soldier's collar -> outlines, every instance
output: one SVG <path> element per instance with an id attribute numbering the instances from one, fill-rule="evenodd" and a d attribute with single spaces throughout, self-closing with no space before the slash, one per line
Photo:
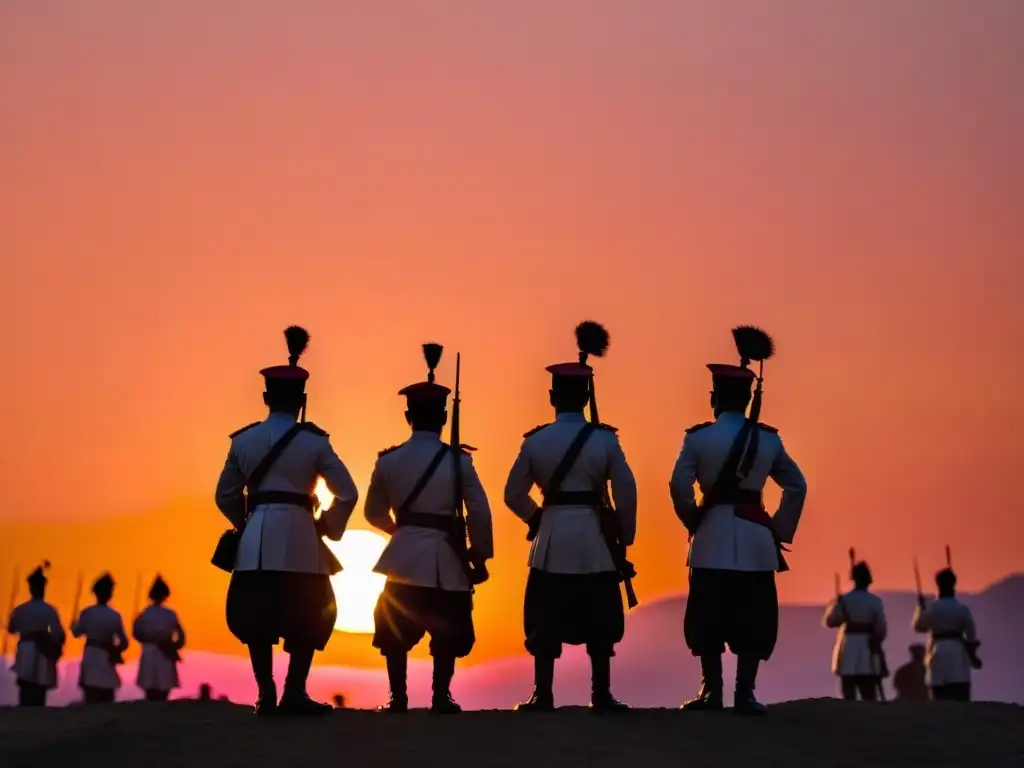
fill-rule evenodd
<path id="1" fill-rule="evenodd" d="M 411 433 L 411 438 L 409 439 L 440 441 L 440 436 L 438 433 L 427 430 L 416 430 Z"/>
<path id="2" fill-rule="evenodd" d="M 585 414 L 579 413 L 564 412 L 556 415 L 556 421 L 563 422 L 579 422 L 586 421 Z"/>

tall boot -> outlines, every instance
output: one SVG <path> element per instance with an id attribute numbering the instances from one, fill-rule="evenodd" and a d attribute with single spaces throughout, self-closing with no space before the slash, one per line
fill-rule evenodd
<path id="1" fill-rule="evenodd" d="M 592 712 L 600 714 L 626 711 L 630 708 L 624 703 L 616 699 L 610 691 L 610 655 L 600 654 L 591 656 L 592 680 L 592 693 L 590 708 Z"/>
<path id="2" fill-rule="evenodd" d="M 376 708 L 380 712 L 403 713 L 408 712 L 407 681 L 407 654 L 402 653 L 388 655 L 385 657 L 389 684 L 389 700 L 387 704 Z"/>
<path id="3" fill-rule="evenodd" d="M 293 649 L 289 651 L 290 656 L 284 691 L 279 707 L 282 714 L 301 716 L 316 716 L 325 714 L 333 711 L 333 705 L 313 701 L 307 694 L 306 685 L 314 654 L 314 649 Z"/>
<path id="4" fill-rule="evenodd" d="M 696 697 L 683 703 L 680 708 L 689 711 L 720 711 L 724 709 L 723 698 L 723 678 L 721 653 L 700 656 L 702 678 L 699 690 Z"/>
<path id="5" fill-rule="evenodd" d="M 737 668 L 734 709 L 737 714 L 750 715 L 763 715 L 767 713 L 767 707 L 756 700 L 754 692 L 758 668 L 760 661 L 754 656 L 740 655 L 737 660 Z"/>
<path id="6" fill-rule="evenodd" d="M 431 712 L 438 714 L 455 714 L 461 712 L 461 708 L 451 696 L 450 685 L 455 669 L 455 658 L 434 656 L 433 663 L 432 696 Z"/>
<path id="7" fill-rule="evenodd" d="M 551 657 L 534 656 L 534 692 L 529 699 L 516 705 L 514 709 L 518 711 L 533 712 L 553 712 L 555 709 L 553 695 L 553 682 L 555 659 Z"/>
<path id="8" fill-rule="evenodd" d="M 258 687 L 258 697 L 254 707 L 254 713 L 259 716 L 269 716 L 275 714 L 277 709 L 277 692 L 273 676 L 272 655 L 273 646 L 269 644 L 248 644 L 248 650 L 255 681 Z"/>

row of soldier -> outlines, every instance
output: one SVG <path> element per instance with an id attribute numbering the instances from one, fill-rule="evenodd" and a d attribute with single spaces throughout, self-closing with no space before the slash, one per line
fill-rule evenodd
<path id="1" fill-rule="evenodd" d="M 981 668 L 982 664 L 977 652 L 980 645 L 972 612 L 956 595 L 956 577 L 947 546 L 947 566 L 935 574 L 938 598 L 930 603 L 923 596 L 918 575 L 918 598 L 911 625 L 915 632 L 929 634 L 929 642 L 921 659 L 915 659 L 896 672 L 896 691 L 912 691 L 918 686 L 914 677 L 919 670 L 921 686 L 926 686 L 931 698 L 941 700 L 970 701 L 972 670 Z M 870 591 L 874 578 L 866 561 L 857 561 L 853 548 L 850 552 L 852 589 L 839 595 L 837 574 L 837 595 L 827 608 L 823 622 L 826 627 L 838 629 L 833 655 L 832 670 L 840 679 L 840 690 L 844 699 L 873 701 L 885 698 L 883 681 L 889 673 L 883 646 L 889 631 L 882 598 Z M 911 654 L 920 653 L 912 646 Z"/>
<path id="2" fill-rule="evenodd" d="M 43 563 L 27 577 L 30 600 L 13 607 L 9 614 L 6 631 L 19 637 L 12 667 L 19 691 L 19 703 L 23 706 L 44 706 L 49 692 L 58 684 L 58 662 L 64 654 L 68 637 L 57 609 L 46 601 L 48 563 Z M 73 638 L 84 638 L 84 647 L 80 664 L 78 682 L 86 704 L 112 703 L 122 682 L 117 668 L 122 665 L 129 642 L 121 614 L 110 605 L 116 585 L 110 574 L 104 574 L 91 585 L 96 602 L 79 612 L 76 597 L 69 628 Z M 180 660 L 179 651 L 185 646 L 185 634 L 176 613 L 165 604 L 171 593 L 166 583 L 158 574 L 149 591 L 150 605 L 136 615 L 132 625 L 132 637 L 142 646 L 136 681 L 148 701 L 165 701 L 179 683 L 177 665 Z"/>
<path id="3" fill-rule="evenodd" d="M 297 365 L 310 339 L 306 330 L 293 326 L 285 330 L 289 363 L 264 369 L 266 418 L 235 431 L 217 487 L 216 504 L 232 526 L 219 541 L 212 563 L 231 573 L 226 610 L 229 629 L 248 649 L 258 692 L 256 714 L 318 715 L 331 708 L 309 698 L 305 683 L 315 652 L 326 648 L 338 612 L 329 578 L 341 568 L 322 539 L 340 540 L 359 499 L 356 486 L 325 431 L 305 420 L 307 371 Z M 565 644 L 586 646 L 592 669 L 591 707 L 599 713 L 627 710 L 610 692 L 611 660 L 626 628 L 621 584 L 633 606 L 630 580 L 636 573 L 625 554 L 636 534 L 637 486 L 614 428 L 599 421 L 591 358 L 605 355 L 610 337 L 602 325 L 588 321 L 576 327 L 577 360 L 548 366 L 553 422 L 528 431 L 505 485 L 504 502 L 526 524 L 532 545 L 523 609 L 525 648 L 534 658 L 534 691 L 517 711 L 552 712 L 554 668 Z M 765 332 L 749 326 L 733 329 L 740 364 L 711 364 L 713 420 L 688 428 L 669 488 L 676 513 L 690 533 L 690 590 L 685 620 L 686 645 L 701 660 L 702 678 L 698 695 L 683 705 L 688 710 L 723 709 L 722 655 L 728 646 L 738 657 L 734 711 L 761 715 L 767 710 L 754 696 L 758 666 L 771 657 L 779 631 L 775 572 L 787 569 L 782 553 L 795 534 L 807 492 L 804 476 L 784 449 L 777 430 L 759 422 L 764 362 L 775 346 Z M 442 441 L 451 389 L 434 380 L 442 346 L 424 344 L 427 379 L 401 389 L 411 433 L 408 441 L 379 453 L 365 499 L 366 521 L 392 537 L 374 569 L 387 577 L 375 610 L 374 645 L 384 657 L 391 691 L 384 712 L 407 712 L 407 653 L 427 634 L 433 659 L 433 712 L 460 712 L 449 691 L 457 659 L 468 656 L 475 642 L 472 612 L 474 588 L 487 579 L 486 563 L 494 554 L 490 506 L 471 459 L 472 448 L 460 442 L 458 364 L 449 444 Z M 272 648 L 283 639 L 290 663 L 280 699 L 271 666 Z M 761 493 L 769 477 L 782 487 L 782 501 L 774 516 L 765 511 Z M 319 512 L 313 490 L 321 476 L 335 500 Z M 536 485 L 544 501 L 536 505 L 530 494 Z M 697 504 L 693 485 L 700 484 L 704 500 Z"/>

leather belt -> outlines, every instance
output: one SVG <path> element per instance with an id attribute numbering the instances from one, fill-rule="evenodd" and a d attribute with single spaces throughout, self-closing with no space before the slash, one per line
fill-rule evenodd
<path id="1" fill-rule="evenodd" d="M 544 507 L 548 508 L 556 506 L 590 506 L 594 507 L 599 506 L 602 502 L 602 498 L 601 494 L 595 491 L 588 490 L 586 491 L 556 491 L 544 497 Z"/>
<path id="2" fill-rule="evenodd" d="M 315 506 L 315 497 L 296 492 L 268 490 L 256 492 L 248 496 L 247 501 L 248 510 L 252 510 L 261 505 L 278 504 L 297 506 L 313 513 Z"/>
<path id="3" fill-rule="evenodd" d="M 430 529 L 440 531 L 444 533 L 451 533 L 453 529 L 453 516 L 428 513 L 407 512 L 397 518 L 396 523 L 399 528 L 412 526 Z"/>

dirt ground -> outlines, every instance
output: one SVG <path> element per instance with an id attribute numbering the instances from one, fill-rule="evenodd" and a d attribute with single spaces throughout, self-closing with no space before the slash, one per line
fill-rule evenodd
<path id="1" fill-rule="evenodd" d="M 901 766 L 1013 768 L 1024 767 L 1024 707 L 1001 704 L 906 703 L 856 704 L 830 700 L 806 700 L 773 706 L 768 717 L 757 719 L 738 718 L 730 713 L 698 714 L 667 710 L 638 710 L 614 717 L 597 717 L 582 709 L 566 709 L 547 715 L 494 711 L 439 718 L 420 711 L 395 717 L 360 710 L 341 710 L 319 721 L 258 720 L 245 708 L 227 703 L 186 701 L 163 704 L 130 703 L 88 708 L 0 709 L 0 764 L 3 768 L 97 766 L 256 768 L 326 764 L 364 768 L 379 766 L 497 766 L 627 768 L 664 765 L 680 768 L 749 764 L 759 768 L 807 766 Z"/>

